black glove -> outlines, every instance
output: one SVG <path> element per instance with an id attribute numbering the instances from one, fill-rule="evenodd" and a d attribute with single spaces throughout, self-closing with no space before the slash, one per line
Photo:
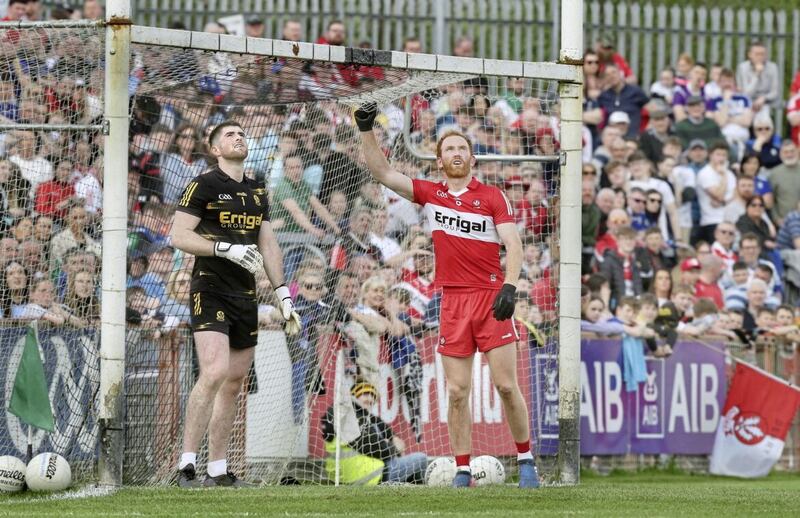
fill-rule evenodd
<path id="1" fill-rule="evenodd" d="M 359 107 L 354 114 L 356 123 L 360 131 L 365 132 L 371 131 L 373 128 L 374 121 L 378 113 L 377 104 L 374 102 L 367 102 Z"/>
<path id="2" fill-rule="evenodd" d="M 515 298 L 516 288 L 514 285 L 505 283 L 502 287 L 495 300 L 493 306 L 494 317 L 499 321 L 505 320 L 513 316 L 515 305 Z"/>

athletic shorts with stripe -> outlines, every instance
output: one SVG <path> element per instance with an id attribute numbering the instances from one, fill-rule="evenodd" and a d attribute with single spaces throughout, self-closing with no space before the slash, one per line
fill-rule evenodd
<path id="1" fill-rule="evenodd" d="M 253 299 L 220 296 L 216 293 L 202 291 L 204 292 L 192 292 L 190 296 L 191 308 L 191 326 L 194 332 L 205 331 L 215 331 L 228 335 L 230 348 L 243 349 L 254 347 L 257 342 L 258 332 L 257 301 Z"/>
<path id="2" fill-rule="evenodd" d="M 502 321 L 495 320 L 492 307 L 500 289 L 445 287 L 442 296 L 440 318 L 439 343 L 437 350 L 442 355 L 456 357 L 470 357 L 477 351 L 484 353 L 492 349 L 518 341 L 518 335 L 513 324 L 513 318 Z"/>

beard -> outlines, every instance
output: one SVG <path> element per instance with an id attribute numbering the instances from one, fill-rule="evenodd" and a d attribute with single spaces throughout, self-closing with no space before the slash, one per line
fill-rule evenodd
<path id="1" fill-rule="evenodd" d="M 221 155 L 221 158 L 228 160 L 242 160 L 246 159 L 248 155 L 248 151 L 246 147 L 233 147 L 226 153 Z"/>
<path id="2" fill-rule="evenodd" d="M 469 175 L 470 171 L 470 166 L 469 162 L 465 161 L 458 165 L 453 165 L 452 161 L 443 163 L 443 168 L 445 175 L 449 178 L 463 178 Z"/>

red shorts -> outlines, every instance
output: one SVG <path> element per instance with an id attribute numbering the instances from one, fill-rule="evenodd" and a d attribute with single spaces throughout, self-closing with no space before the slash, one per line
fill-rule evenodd
<path id="1" fill-rule="evenodd" d="M 494 348 L 513 343 L 519 339 L 512 318 L 500 322 L 494 318 L 492 307 L 499 290 L 476 288 L 461 288 L 445 287 L 442 294 L 438 351 L 441 355 L 456 357 L 468 357 L 479 351 L 484 353 Z"/>

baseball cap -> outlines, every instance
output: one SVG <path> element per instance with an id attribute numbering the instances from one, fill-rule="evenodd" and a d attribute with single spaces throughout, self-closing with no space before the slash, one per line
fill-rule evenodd
<path id="1" fill-rule="evenodd" d="M 251 15 L 246 18 L 246 24 L 250 25 L 254 25 L 263 24 L 264 20 L 260 17 L 256 15 Z"/>
<path id="2" fill-rule="evenodd" d="M 374 385 L 370 383 L 366 382 L 356 382 L 351 389 L 351 393 L 354 397 L 358 397 L 364 394 L 372 394 L 374 397 L 378 397 L 378 392 Z"/>
<path id="3" fill-rule="evenodd" d="M 691 105 L 700 104 L 704 102 L 703 97 L 699 95 L 691 95 L 687 98 L 686 103 L 687 105 Z"/>
<path id="4" fill-rule="evenodd" d="M 705 149 L 709 148 L 708 147 L 704 140 L 698 139 L 693 139 L 690 143 L 688 149 L 694 149 L 695 147 L 699 147 Z"/>
<path id="5" fill-rule="evenodd" d="M 659 119 L 666 118 L 669 116 L 669 111 L 665 108 L 658 108 L 649 112 L 649 116 L 651 120 L 655 119 Z"/>
<path id="6" fill-rule="evenodd" d="M 610 114 L 608 121 L 608 125 L 623 123 L 630 124 L 630 118 L 628 114 L 624 112 L 620 111 L 615 111 Z"/>
<path id="7" fill-rule="evenodd" d="M 682 263 L 680 267 L 681 271 L 686 271 L 698 269 L 702 269 L 700 263 L 698 259 L 694 257 L 685 259 Z"/>

